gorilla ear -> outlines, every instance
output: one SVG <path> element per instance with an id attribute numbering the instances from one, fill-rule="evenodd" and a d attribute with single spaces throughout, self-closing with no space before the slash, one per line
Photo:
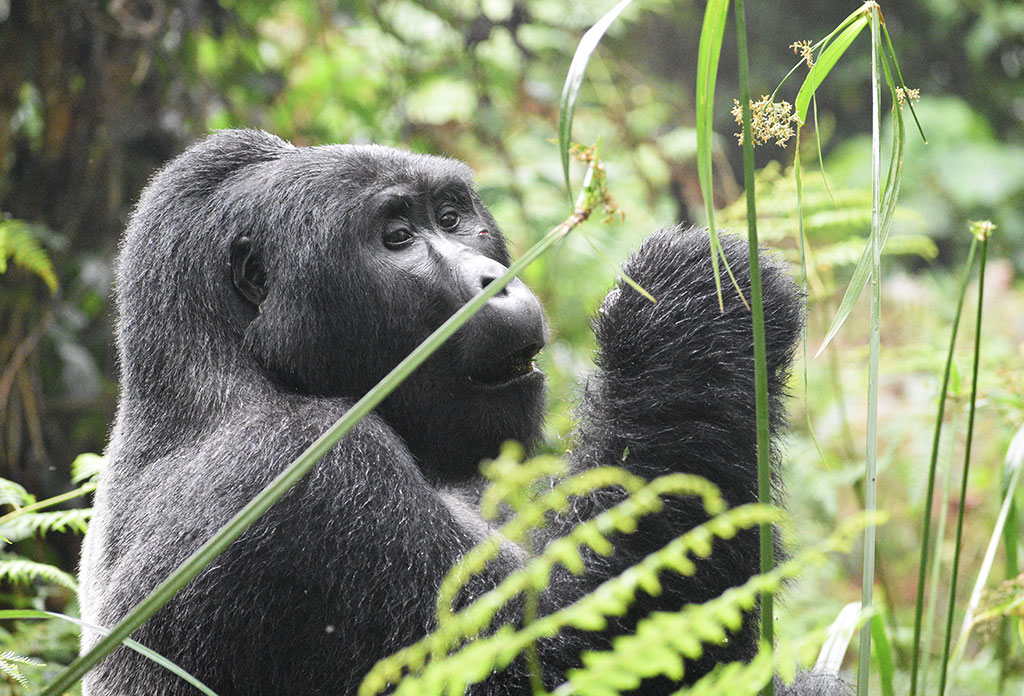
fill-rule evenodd
<path id="1" fill-rule="evenodd" d="M 258 309 L 267 296 L 265 271 L 253 251 L 250 238 L 246 236 L 240 236 L 232 242 L 230 252 L 230 261 L 234 286 L 245 299 Z"/>

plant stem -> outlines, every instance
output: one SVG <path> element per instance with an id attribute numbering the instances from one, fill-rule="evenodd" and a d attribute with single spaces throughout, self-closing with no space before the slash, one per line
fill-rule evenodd
<path id="1" fill-rule="evenodd" d="M 951 373 L 955 343 L 963 307 L 977 246 L 977 239 L 973 238 L 970 247 L 953 320 L 950 339 L 939 396 L 938 410 L 934 431 L 923 515 L 921 548 L 915 612 L 911 675 L 910 696 L 916 696 L 920 657 L 920 647 L 925 583 L 927 574 L 931 521 L 939 447 L 944 419 L 945 405 Z"/>
<path id="2" fill-rule="evenodd" d="M 865 509 L 868 514 L 873 514 L 876 508 L 878 367 L 880 344 L 881 285 L 880 280 L 881 220 L 880 212 L 881 200 L 879 97 L 880 87 L 878 66 L 880 46 L 878 5 L 872 2 L 871 13 L 871 35 L 872 39 L 871 62 L 872 124 L 872 225 L 870 242 L 872 255 L 868 393 L 865 475 L 864 483 Z M 864 533 L 864 551 L 862 578 L 862 610 L 872 609 L 875 559 L 875 526 L 868 526 Z M 857 696 L 866 696 L 868 692 L 870 671 L 871 626 L 869 621 L 861 630 L 858 671 Z"/>
<path id="3" fill-rule="evenodd" d="M 90 481 L 71 491 L 24 506 L 17 509 L 0 517 L 0 526 L 5 524 L 23 515 L 38 511 L 44 509 L 84 496 L 95 491 L 97 483 Z"/>
<path id="4" fill-rule="evenodd" d="M 754 352 L 758 484 L 758 501 L 768 506 L 772 503 L 771 465 L 770 456 L 766 344 L 757 227 L 753 143 L 751 122 L 748 56 L 744 0 L 735 0 L 735 17 L 737 38 L 739 74 L 744 140 L 743 146 L 744 182 L 746 197 Z M 767 591 L 760 594 L 761 637 L 764 645 L 772 647 L 774 633 L 773 592 Z M 774 567 L 774 531 L 772 523 L 760 524 L 760 573 L 770 573 Z M 772 696 L 774 684 L 770 679 L 762 692 L 765 696 Z"/>
<path id="5" fill-rule="evenodd" d="M 940 681 L 938 695 L 944 696 L 948 672 L 948 665 L 956 597 L 957 581 L 961 551 L 964 511 L 966 499 L 976 405 L 977 386 L 979 367 L 985 268 L 986 264 L 988 237 L 981 239 L 981 247 L 979 264 L 978 291 L 972 372 L 972 376 L 964 459 L 954 547 L 954 553 L 949 590 L 949 600 L 944 637 L 943 655 L 940 665 Z"/>

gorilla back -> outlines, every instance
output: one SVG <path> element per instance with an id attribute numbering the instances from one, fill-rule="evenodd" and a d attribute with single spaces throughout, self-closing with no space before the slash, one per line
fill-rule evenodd
<path id="1" fill-rule="evenodd" d="M 81 567 L 83 618 L 112 626 L 441 323 L 510 262 L 503 237 L 460 163 L 376 146 L 296 147 L 256 131 L 222 131 L 192 147 L 156 174 L 137 204 L 121 248 L 116 285 L 122 396 Z M 475 508 L 478 462 L 511 438 L 532 446 L 541 430 L 544 377 L 532 362 L 547 335 L 539 301 L 515 280 L 359 425 L 265 515 L 134 635 L 226 696 L 234 694 L 351 694 L 374 662 L 432 630 L 436 592 L 446 571 L 491 530 Z M 587 382 L 571 464 L 575 470 L 615 463 L 649 478 L 679 470 L 696 473 L 716 482 L 731 505 L 756 500 L 751 320 L 740 299 L 727 293 L 724 313 L 718 307 L 705 234 L 675 230 L 657 233 L 645 241 L 624 269 L 660 300 L 654 306 L 626 286 L 611 291 L 596 321 L 599 371 Z M 705 518 L 695 502 L 671 499 L 659 515 L 619 542 L 612 558 L 591 559 L 583 576 L 559 575 L 541 598 L 542 613 L 562 607 Z M 718 543 L 695 577 L 667 577 L 662 595 L 639 599 L 636 615 L 709 599 L 757 572 L 757 537 L 752 531 Z M 798 294 L 781 269 L 766 259 L 764 277 L 773 430 L 782 425 L 781 395 L 801 317 Z M 87 696 L 191 694 L 191 688 L 170 673 L 122 647 L 85 678 Z M 551 687 L 577 662 L 580 650 L 607 647 L 610 632 L 565 634 L 540 646 L 545 679 Z M 719 662 L 753 657 L 757 616 L 751 615 L 739 631 L 686 668 L 690 683 Z M 552 538 L 622 497 L 608 492 L 579 500 L 545 531 Z M 468 590 L 466 600 L 489 589 L 524 561 L 526 550 L 509 547 Z M 524 664 L 514 663 L 474 693 L 531 693 Z M 744 244 L 727 239 L 726 254 L 741 285 L 749 285 Z M 520 609 L 509 606 L 502 620 L 517 621 Z M 647 693 L 673 689 L 666 683 L 649 683 Z"/>

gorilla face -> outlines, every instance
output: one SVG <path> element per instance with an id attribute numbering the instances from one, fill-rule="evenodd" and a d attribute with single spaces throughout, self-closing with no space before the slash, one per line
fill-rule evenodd
<path id="1" fill-rule="evenodd" d="M 302 191 L 276 198 L 296 203 L 267 218 L 267 224 L 234 237 L 230 251 L 231 280 L 239 296 L 252 312 L 244 340 L 264 369 L 285 387 L 302 393 L 360 398 L 436 328 L 508 267 L 509 255 L 496 223 L 473 189 L 463 165 L 441 158 L 420 156 L 384 148 L 343 146 L 318 149 L 318 167 L 303 166 L 302 151 L 280 161 L 265 186 L 272 190 L 294 188 Z M 515 438 L 528 446 L 538 439 L 543 407 L 544 376 L 532 363 L 544 343 L 546 330 L 540 302 L 522 282 L 515 278 L 384 402 L 378 411 L 405 440 L 429 477 L 443 482 L 473 476 L 480 459 L 495 455 L 502 441 Z M 323 167 L 323 156 L 329 152 L 333 166 Z"/>

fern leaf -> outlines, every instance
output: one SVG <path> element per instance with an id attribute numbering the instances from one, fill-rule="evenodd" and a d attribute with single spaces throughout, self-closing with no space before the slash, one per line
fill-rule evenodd
<path id="1" fill-rule="evenodd" d="M 84 482 L 98 477 L 105 463 L 105 458 L 101 455 L 93 453 L 82 453 L 77 456 L 71 465 L 71 479 L 74 484 L 78 485 Z"/>
<path id="2" fill-rule="evenodd" d="M 35 497 L 28 493 L 24 487 L 12 481 L 6 479 L 0 478 L 0 509 L 4 506 L 11 506 L 15 508 L 19 508 L 35 502 Z"/>
<path id="3" fill-rule="evenodd" d="M 26 585 L 38 580 L 69 589 L 76 592 L 78 588 L 77 583 L 71 575 L 53 566 L 28 560 L 9 554 L 0 554 L 0 581 Z"/>
<path id="4" fill-rule="evenodd" d="M 29 225 L 19 220 L 0 220 L 0 273 L 6 272 L 8 257 L 16 265 L 40 277 L 52 292 L 56 292 L 58 283 L 52 262 Z"/>
<path id="5" fill-rule="evenodd" d="M 33 512 L 17 516 L 0 526 L 0 535 L 14 542 L 34 536 L 44 536 L 49 532 L 65 532 L 69 531 L 84 534 L 92 515 L 92 508 L 84 508 L 42 512 Z"/>

